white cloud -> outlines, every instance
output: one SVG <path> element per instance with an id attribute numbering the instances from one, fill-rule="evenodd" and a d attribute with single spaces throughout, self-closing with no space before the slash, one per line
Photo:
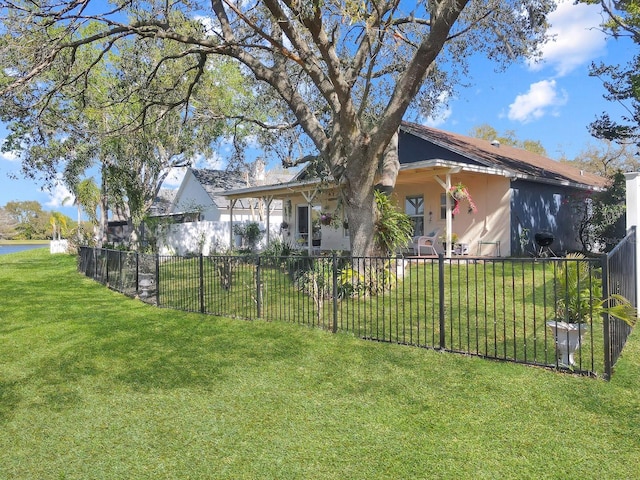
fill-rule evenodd
<path id="1" fill-rule="evenodd" d="M 433 127 L 437 127 L 447 122 L 447 121 L 453 112 L 451 107 L 447 107 L 439 110 L 436 116 L 430 116 L 425 119 L 423 123 L 428 126 Z"/>
<path id="2" fill-rule="evenodd" d="M 15 151 L 11 151 L 7 152 L 0 152 L 0 160 L 6 160 L 4 161 L 14 162 L 19 161 L 20 157 L 19 152 Z M 2 144 L 6 143 L 6 139 L 2 140 Z"/>
<path id="3" fill-rule="evenodd" d="M 567 103 L 568 96 L 565 91 L 557 92 L 556 80 L 544 80 L 531 85 L 528 92 L 517 96 L 513 103 L 509 105 L 508 119 L 525 123 L 540 118 L 550 112 L 554 115 L 556 108 Z"/>
<path id="4" fill-rule="evenodd" d="M 59 181 L 57 181 L 53 188 L 48 190 L 49 199 L 46 203 L 46 206 L 54 208 L 72 205 L 75 200 L 75 198 L 71 192 Z"/>
<path id="5" fill-rule="evenodd" d="M 208 158 L 200 157 L 196 162 L 198 168 L 215 169 L 224 169 L 226 162 L 221 155 L 220 156 L 217 152 L 213 152 L 212 156 Z"/>
<path id="6" fill-rule="evenodd" d="M 19 160 L 20 158 L 18 153 L 16 152 L 0 152 L 0 159 L 11 162 L 15 162 Z"/>
<path id="7" fill-rule="evenodd" d="M 449 103 L 451 99 L 448 92 L 441 92 L 437 100 L 437 104 L 433 107 L 431 115 L 423 119 L 419 122 L 431 127 L 437 127 L 447 122 L 452 115 L 453 111 Z"/>
<path id="8" fill-rule="evenodd" d="M 170 189 L 179 187 L 186 173 L 186 167 L 177 167 L 171 169 L 168 174 L 163 183 L 163 188 L 170 188 Z"/>
<path id="9" fill-rule="evenodd" d="M 536 71 L 541 69 L 545 66 L 550 66 L 555 69 L 557 76 L 563 76 L 605 53 L 606 36 L 598 27 L 602 22 L 599 5 L 574 4 L 572 0 L 565 0 L 558 3 L 557 9 L 549 15 L 548 19 L 551 26 L 548 32 L 556 38 L 542 47 L 542 62 L 529 64 L 530 69 Z"/>
<path id="10" fill-rule="evenodd" d="M 194 17 L 195 20 L 200 22 L 204 26 L 205 30 L 205 34 L 209 36 L 215 36 L 221 33 L 221 29 L 219 23 L 216 19 L 212 17 L 202 16 L 199 15 Z"/>

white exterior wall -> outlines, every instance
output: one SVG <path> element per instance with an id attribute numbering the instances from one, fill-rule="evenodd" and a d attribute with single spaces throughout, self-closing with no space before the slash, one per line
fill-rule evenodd
<path id="1" fill-rule="evenodd" d="M 191 212 L 197 210 L 202 212 L 204 221 L 221 221 L 221 213 L 211 198 L 189 169 L 188 169 L 184 179 L 176 195 L 171 209 L 171 213 L 176 213 Z"/>
<path id="2" fill-rule="evenodd" d="M 335 228 L 328 226 L 321 226 L 321 250 L 337 250 L 350 251 L 350 237 L 345 233 L 347 233 L 342 226 Z"/>
<path id="3" fill-rule="evenodd" d="M 50 243 L 50 254 L 64 254 L 69 253 L 69 247 L 67 239 L 63 239 L 59 240 L 52 240 Z"/>
<path id="4" fill-rule="evenodd" d="M 222 253 L 229 248 L 230 240 L 230 222 L 221 222 L 199 221 L 165 226 L 163 233 L 159 234 L 158 249 L 160 255 L 176 255 L 197 254 L 210 255 L 216 253 Z M 270 226 L 270 238 L 273 239 L 279 235 L 279 224 Z M 260 249 L 265 247 L 267 236 L 265 235 L 257 247 Z M 266 228 L 265 223 L 259 222 L 260 227 L 263 232 Z"/>
<path id="5" fill-rule="evenodd" d="M 636 228 L 636 235 L 639 235 L 638 228 L 640 224 L 640 172 L 625 173 L 626 183 L 626 230 L 628 230 L 635 225 Z M 636 266 L 637 270 L 636 275 L 640 277 L 640 242 L 636 242 Z M 640 300 L 640 282 L 637 282 L 636 298 Z"/>

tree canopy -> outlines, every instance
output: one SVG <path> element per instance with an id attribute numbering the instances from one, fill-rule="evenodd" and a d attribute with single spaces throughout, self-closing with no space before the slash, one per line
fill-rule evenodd
<path id="1" fill-rule="evenodd" d="M 162 47 L 158 56 L 148 58 L 150 69 L 136 83 L 144 93 L 140 113 L 133 118 L 142 125 L 148 122 L 150 108 L 180 109 L 185 116 L 196 115 L 210 103 L 193 101 L 208 71 L 210 58 L 229 58 L 258 81 L 253 90 L 259 96 L 262 115 L 238 115 L 269 131 L 289 130 L 305 134 L 316 155 L 340 186 L 340 193 L 349 221 L 352 254 L 363 255 L 373 250 L 375 207 L 373 191 L 376 184 L 394 186 L 399 166 L 394 137 L 405 114 L 428 114 L 446 91 L 450 93 L 459 79 L 468 77 L 467 58 L 472 54 L 482 54 L 495 61 L 497 68 L 523 57 L 536 57 L 539 45 L 546 40 L 546 16 L 555 6 L 554 0 L 518 1 L 420 0 L 413 2 L 397 0 L 326 0 L 319 2 L 292 0 L 268 0 L 192 2 L 124 1 L 112 4 L 90 0 L 67 3 L 51 0 L 35 3 L 25 0 L 5 2 L 2 17 L 4 35 L 0 41 L 0 64 L 6 67 L 0 81 L 0 97 L 4 113 L 16 109 L 41 114 L 52 106 L 66 107 L 56 96 L 62 90 L 74 93 L 66 97 L 82 102 L 94 85 L 93 78 L 109 55 L 119 51 L 126 40 L 158 42 Z M 166 70 L 174 80 L 156 89 L 145 89 Z M 131 89 L 110 99 L 113 105 L 130 100 Z"/>
<path id="2" fill-rule="evenodd" d="M 626 65 L 608 65 L 601 63 L 591 65 L 590 74 L 601 79 L 607 92 L 605 98 L 622 106 L 626 112 L 618 119 L 611 118 L 610 113 L 604 112 L 589 127 L 591 132 L 594 137 L 608 141 L 614 141 L 623 145 L 640 145 L 640 72 L 640 55 L 636 54 Z M 585 3 L 599 3 L 608 15 L 602 25 L 603 29 L 616 38 L 629 37 L 636 45 L 640 45 L 640 0 L 623 0 L 614 2 L 605 0 L 581 0 Z"/>
<path id="3" fill-rule="evenodd" d="M 497 140 L 502 144 L 516 147 L 536 153 L 540 155 L 546 156 L 547 154 L 546 150 L 539 140 L 532 140 L 528 139 L 522 140 L 518 139 L 515 131 L 509 130 L 501 134 L 493 127 L 488 124 L 482 124 L 473 128 L 470 135 L 476 138 L 480 138 L 489 141 Z"/>
<path id="4" fill-rule="evenodd" d="M 10 201 L 2 208 L 0 208 L 0 237 L 9 239 L 28 240 L 56 239 L 67 234 L 73 223 L 71 219 L 62 213 L 53 211 L 53 212 L 44 211 L 40 203 L 36 201 Z"/>

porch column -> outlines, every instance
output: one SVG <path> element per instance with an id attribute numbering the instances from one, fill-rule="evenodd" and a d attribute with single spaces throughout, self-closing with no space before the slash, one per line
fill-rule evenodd
<path id="1" fill-rule="evenodd" d="M 266 218 L 266 245 L 268 245 L 270 240 L 270 212 L 271 204 L 273 199 L 273 195 L 269 197 L 264 197 L 263 200 L 265 202 Z"/>
<path id="2" fill-rule="evenodd" d="M 234 247 L 233 223 L 233 208 L 235 205 L 237 201 L 237 199 L 231 199 L 230 201 L 229 208 L 230 216 L 229 223 L 230 235 L 230 239 L 229 250 L 233 249 Z"/>
<path id="3" fill-rule="evenodd" d="M 434 177 L 437 182 L 442 186 L 445 191 L 446 222 L 445 225 L 446 229 L 445 248 L 445 257 L 452 257 L 452 246 L 451 242 L 452 238 L 452 212 L 451 197 L 449 194 L 451 187 L 451 174 L 461 172 L 461 167 L 453 167 L 446 173 L 446 177 L 444 182 L 437 176 Z"/>
<path id="4" fill-rule="evenodd" d="M 313 243 L 312 207 L 312 202 L 318 193 L 318 189 L 311 192 L 301 192 L 303 196 L 307 202 L 308 210 L 308 232 L 307 243 L 308 255 L 311 256 L 313 251 L 312 243 Z"/>
<path id="5" fill-rule="evenodd" d="M 451 243 L 452 239 L 452 214 L 451 197 L 449 194 L 451 187 L 451 177 L 449 173 L 447 173 L 446 178 L 445 198 L 446 212 L 446 257 L 452 257 L 452 247 Z"/>
<path id="6" fill-rule="evenodd" d="M 639 235 L 638 228 L 640 225 L 640 172 L 633 172 L 629 173 L 625 173 L 626 183 L 626 228 L 627 230 L 634 226 L 636 227 L 636 235 Z M 636 278 L 640 278 L 640 242 L 636 241 Z M 640 303 L 640 282 L 636 282 L 636 298 Z"/>

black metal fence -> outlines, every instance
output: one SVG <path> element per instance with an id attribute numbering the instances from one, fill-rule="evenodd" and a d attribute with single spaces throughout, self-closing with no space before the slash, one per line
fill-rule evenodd
<path id="1" fill-rule="evenodd" d="M 627 323 L 590 311 L 583 325 L 577 352 L 568 357 L 562 346 L 569 340 L 555 328 L 563 321 L 557 281 L 568 265 L 579 263 L 589 269 L 588 285 L 599 285 L 604 299 L 610 293 L 621 293 L 636 306 L 635 234 L 634 230 L 611 254 L 595 259 L 537 259 L 472 257 L 438 258 L 348 258 L 336 256 L 204 256 L 186 257 L 149 255 L 102 249 L 80 248 L 79 271 L 116 290 L 162 307 L 231 317 L 287 321 L 352 334 L 361 338 L 437 349 L 520 363 L 563 369 L 608 378 L 631 330 Z"/>

